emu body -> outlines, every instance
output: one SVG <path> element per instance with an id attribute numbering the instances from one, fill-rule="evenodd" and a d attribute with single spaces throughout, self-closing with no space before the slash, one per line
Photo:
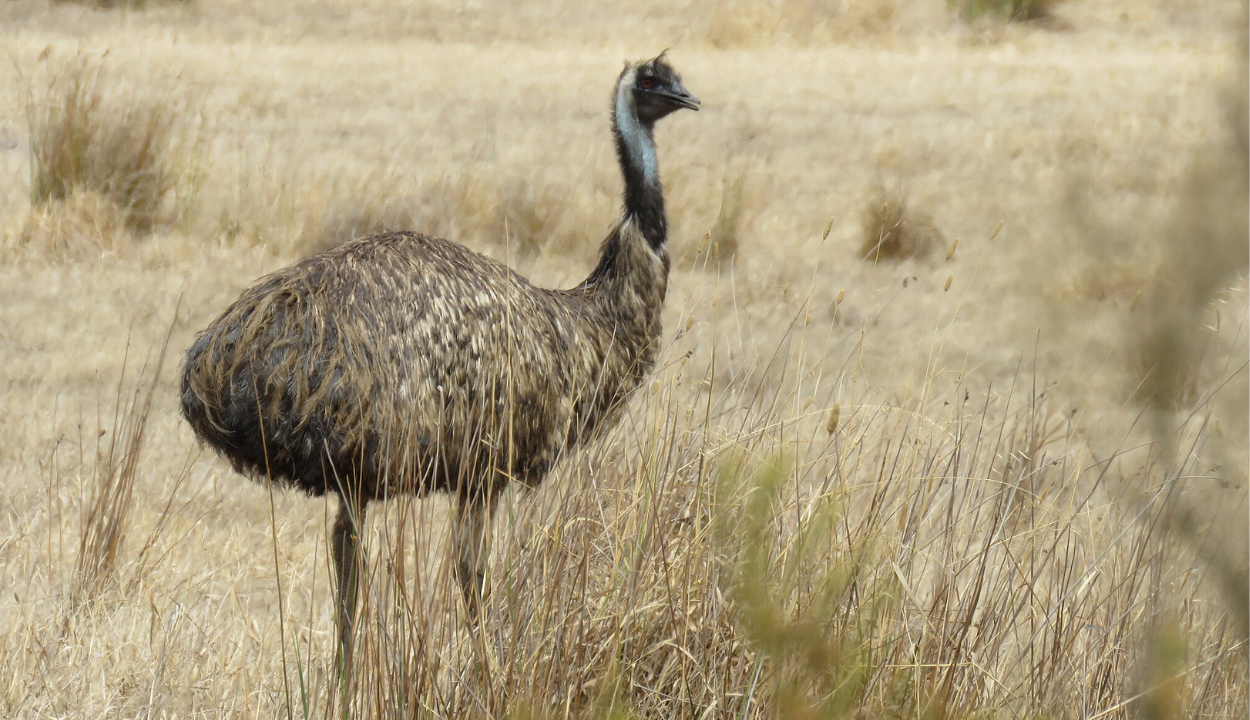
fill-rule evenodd
<path id="1" fill-rule="evenodd" d="M 504 266 L 448 241 L 409 232 L 355 240 L 277 272 L 245 294 L 202 334 L 188 352 L 183 387 L 185 413 L 195 431 L 247 474 L 279 478 L 314 495 L 350 491 L 368 498 L 456 490 L 467 481 L 481 483 L 488 468 L 531 486 L 540 482 L 561 449 L 594 432 L 651 365 L 660 331 L 659 312 L 666 289 L 667 258 L 645 254 L 632 260 L 630 297 L 595 282 L 565 292 L 537 288 Z M 631 227 L 621 227 L 616 240 L 629 252 Z"/>
<path id="2" fill-rule="evenodd" d="M 698 108 L 662 56 L 645 63 L 627 65 L 614 91 L 613 130 L 625 184 L 624 214 L 602 244 L 598 265 L 584 282 L 570 290 L 540 289 L 504 266 L 452 242 L 415 233 L 395 233 L 354 240 L 275 272 L 245 292 L 195 340 L 184 360 L 181 391 L 182 413 L 197 434 L 244 474 L 281 481 L 315 495 L 337 493 L 342 499 L 333 537 L 342 650 L 350 654 L 356 578 L 357 535 L 369 501 L 404 494 L 452 493 L 458 502 L 454 538 L 457 577 L 471 613 L 478 612 L 491 514 L 501 491 L 510 481 L 536 487 L 564 451 L 604 428 L 655 363 L 670 262 L 665 246 L 667 228 L 651 130 L 655 121 L 680 107 Z"/>

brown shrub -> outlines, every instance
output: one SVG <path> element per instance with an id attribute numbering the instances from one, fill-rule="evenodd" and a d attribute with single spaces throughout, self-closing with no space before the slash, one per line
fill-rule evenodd
<path id="1" fill-rule="evenodd" d="M 863 235 L 860 251 L 860 258 L 874 262 L 885 260 L 899 260 L 930 255 L 934 248 L 944 245 L 944 237 L 927 216 L 910 208 L 902 191 L 879 187 L 865 204 L 861 218 Z"/>
<path id="2" fill-rule="evenodd" d="M 948 5 L 956 9 L 959 15 L 968 21 L 984 17 L 990 17 L 1011 22 L 1027 22 L 1047 19 L 1051 17 L 1054 6 L 1058 4 L 1059 0 L 948 0 Z"/>
<path id="3" fill-rule="evenodd" d="M 91 192 L 108 199 L 124 212 L 126 227 L 143 232 L 186 213 L 196 182 L 193 144 L 179 122 L 179 109 L 167 99 L 112 92 L 103 81 L 102 60 L 78 55 L 60 70 L 51 72 L 41 92 L 27 92 L 26 115 L 30 135 L 31 205 L 38 207 L 64 200 L 76 192 Z"/>

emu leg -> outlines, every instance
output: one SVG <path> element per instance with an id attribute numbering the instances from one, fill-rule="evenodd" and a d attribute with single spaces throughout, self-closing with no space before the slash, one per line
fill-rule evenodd
<path id="1" fill-rule="evenodd" d="M 367 501 L 351 499 L 346 495 L 340 495 L 339 511 L 333 531 L 332 547 L 337 588 L 337 615 L 340 640 L 340 668 L 349 668 L 354 637 L 353 627 L 358 584 L 358 568 L 359 528 L 363 526 Z"/>
<path id="2" fill-rule="evenodd" d="M 484 586 L 485 566 L 488 558 L 492 516 L 503 487 L 503 483 L 494 483 L 490 488 L 462 491 L 459 495 L 453 532 L 454 549 L 456 556 L 456 577 L 462 591 L 471 624 L 475 624 L 479 618 L 481 601 L 486 590 Z"/>

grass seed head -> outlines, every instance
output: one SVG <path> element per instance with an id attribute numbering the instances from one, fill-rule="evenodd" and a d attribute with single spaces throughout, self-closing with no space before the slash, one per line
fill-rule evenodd
<path id="1" fill-rule="evenodd" d="M 828 433 L 833 434 L 837 429 L 840 419 L 840 403 L 834 403 L 830 411 L 826 427 Z"/>

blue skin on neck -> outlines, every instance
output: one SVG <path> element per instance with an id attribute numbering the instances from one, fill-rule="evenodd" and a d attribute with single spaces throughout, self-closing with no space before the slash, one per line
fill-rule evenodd
<path id="1" fill-rule="evenodd" d="M 650 132 L 639 123 L 634 106 L 632 94 L 632 73 L 623 80 L 618 88 L 615 104 L 615 116 L 618 130 L 629 156 L 630 163 L 641 172 L 643 178 L 649 185 L 654 185 L 659 177 L 655 146 Z"/>

